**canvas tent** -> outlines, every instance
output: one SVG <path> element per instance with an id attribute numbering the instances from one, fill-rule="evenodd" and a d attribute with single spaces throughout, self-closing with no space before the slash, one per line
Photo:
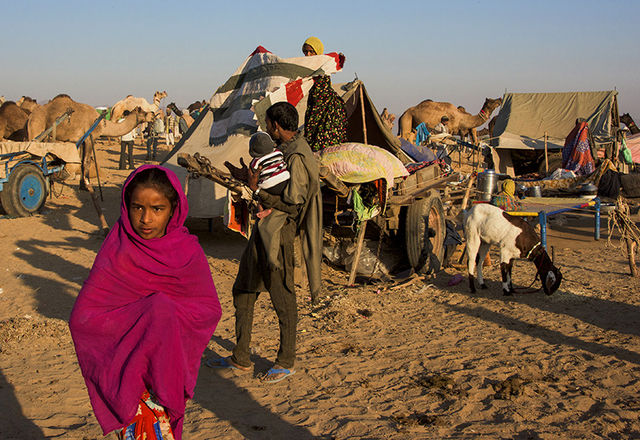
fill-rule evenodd
<path id="1" fill-rule="evenodd" d="M 596 92 L 535 93 L 508 93 L 503 96 L 503 102 L 495 123 L 492 142 L 494 164 L 497 171 L 514 175 L 514 171 L 511 156 L 512 150 L 544 150 L 545 146 L 544 137 L 547 133 L 547 146 L 549 150 L 563 149 L 565 139 L 574 127 L 577 118 L 586 118 L 597 145 L 601 146 L 605 144 L 615 142 L 616 130 L 619 125 L 616 90 Z"/>
<path id="2" fill-rule="evenodd" d="M 218 89 L 200 115 L 173 150 L 169 154 L 163 164 L 176 172 L 184 184 L 187 176 L 186 170 L 177 164 L 177 153 L 199 154 L 208 158 L 213 166 L 226 171 L 223 163 L 228 160 L 236 165 L 242 156 L 248 164 L 248 150 L 249 136 L 264 126 L 264 115 L 268 107 L 273 103 L 285 100 L 295 105 L 300 117 L 300 125 L 304 120 L 307 95 L 313 83 L 312 77 L 319 74 L 329 74 L 341 69 L 340 60 L 333 55 L 282 59 L 259 47 L 249 57 L 226 83 Z M 367 143 L 382 147 L 397 155 L 401 154 L 400 143 L 383 124 L 361 81 L 357 80 L 351 83 L 332 86 L 345 102 L 348 116 L 347 135 L 351 142 L 364 142 L 364 127 L 366 127 Z M 205 178 L 188 180 L 189 216 L 200 218 L 212 218 L 224 215 L 227 199 L 227 189 Z"/>

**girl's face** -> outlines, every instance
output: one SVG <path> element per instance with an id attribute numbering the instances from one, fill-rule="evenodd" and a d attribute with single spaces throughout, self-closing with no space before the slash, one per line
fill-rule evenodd
<path id="1" fill-rule="evenodd" d="M 302 51 L 305 56 L 310 56 L 317 55 L 313 47 L 308 44 L 304 44 L 302 48 Z"/>
<path id="2" fill-rule="evenodd" d="M 131 196 L 129 210 L 129 219 L 132 226 L 135 231 L 141 238 L 146 239 L 158 238 L 164 236 L 166 232 L 166 228 L 173 212 L 170 202 L 166 196 L 153 187 L 138 185 L 134 190 Z"/>

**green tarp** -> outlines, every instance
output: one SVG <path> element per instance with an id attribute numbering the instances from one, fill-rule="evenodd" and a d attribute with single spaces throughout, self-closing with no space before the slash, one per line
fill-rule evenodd
<path id="1" fill-rule="evenodd" d="M 596 92 L 534 93 L 506 93 L 492 133 L 491 145 L 495 148 L 494 159 L 497 171 L 513 173 L 509 150 L 541 150 L 545 148 L 544 137 L 547 133 L 547 148 L 551 150 L 561 149 L 567 136 L 574 127 L 578 118 L 586 119 L 597 143 L 611 142 L 615 136 L 612 119 L 612 115 L 617 115 L 617 91 L 600 91 Z"/>

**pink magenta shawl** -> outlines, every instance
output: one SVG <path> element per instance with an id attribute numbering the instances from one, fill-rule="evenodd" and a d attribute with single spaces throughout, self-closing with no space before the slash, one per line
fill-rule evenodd
<path id="1" fill-rule="evenodd" d="M 79 294 L 72 311 L 69 324 L 77 355 L 96 417 L 106 435 L 110 431 L 126 426 L 134 417 L 142 393 L 146 388 L 155 394 L 160 404 L 166 408 L 177 440 L 181 439 L 183 417 L 187 399 L 192 398 L 203 351 L 211 337 L 221 316 L 221 309 L 207 259 L 195 236 L 190 235 L 184 224 L 188 211 L 187 199 L 174 172 L 161 167 L 180 196 L 164 237 L 146 240 L 138 236 L 131 226 L 124 200 L 124 191 L 134 175 L 153 166 L 145 165 L 132 172 L 122 190 L 121 216 L 108 235 Z"/>

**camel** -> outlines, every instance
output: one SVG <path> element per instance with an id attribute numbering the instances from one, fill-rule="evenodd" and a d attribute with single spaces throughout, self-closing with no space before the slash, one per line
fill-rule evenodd
<path id="1" fill-rule="evenodd" d="M 620 116 L 620 121 L 626 125 L 630 131 L 631 134 L 636 134 L 640 133 L 640 130 L 635 123 L 629 113 L 624 114 Z"/>
<path id="2" fill-rule="evenodd" d="M 189 112 L 190 113 L 194 111 L 199 111 L 206 105 L 206 101 L 204 100 L 200 101 L 196 101 L 188 106 L 187 109 Z"/>
<path id="3" fill-rule="evenodd" d="M 5 139 L 16 141 L 22 141 L 26 140 L 26 127 L 28 116 L 25 111 L 12 101 L 5 101 L 0 107 L 0 140 Z"/>
<path id="4" fill-rule="evenodd" d="M 384 108 L 380 116 L 383 123 L 386 128 L 391 132 L 393 127 L 393 124 L 396 118 L 396 115 L 388 112 L 387 108 Z"/>
<path id="5" fill-rule="evenodd" d="M 417 105 L 406 110 L 399 119 L 399 126 L 398 135 L 403 138 L 409 140 L 412 130 L 423 121 L 431 131 L 440 121 L 441 117 L 446 115 L 449 119 L 449 133 L 465 133 L 483 124 L 489 119 L 492 112 L 501 105 L 503 99 L 499 98 L 495 99 L 486 98 L 481 110 L 476 116 L 460 110 L 450 103 L 444 102 L 435 102 L 431 100 L 426 100 Z M 473 139 L 473 143 L 477 143 L 477 139 Z M 474 129 L 472 136 L 476 133 Z"/>
<path id="6" fill-rule="evenodd" d="M 91 126 L 99 116 L 98 111 L 92 106 L 76 102 L 66 95 L 58 95 L 46 104 L 38 108 L 29 116 L 27 126 L 28 140 L 33 139 L 53 124 L 55 120 L 69 108 L 73 110 L 71 117 L 57 126 L 56 131 L 56 140 L 72 142 L 77 142 Z M 102 120 L 92 133 L 92 137 L 106 136 L 119 137 L 129 132 L 138 125 L 144 122 L 149 122 L 153 120 L 153 112 L 146 112 L 140 108 L 136 108 L 120 123 Z"/>
<path id="7" fill-rule="evenodd" d="M 17 105 L 29 115 L 32 113 L 35 108 L 39 107 L 35 99 L 31 98 L 27 96 L 22 96 L 16 103 Z"/>
<path id="8" fill-rule="evenodd" d="M 190 116 L 188 112 L 184 112 L 182 111 L 172 102 L 166 107 L 172 110 L 178 117 L 182 117 L 184 119 L 188 126 L 191 126 L 194 121 L 194 119 Z"/>
<path id="9" fill-rule="evenodd" d="M 153 104 L 149 104 L 146 98 L 136 97 L 129 95 L 124 99 L 117 102 L 112 108 L 111 115 L 111 119 L 115 121 L 121 118 L 125 110 L 133 111 L 136 107 L 140 107 L 144 112 L 152 112 L 155 114 L 159 114 L 160 110 L 160 101 L 168 96 L 166 91 L 161 92 L 155 91 L 153 99 Z"/>

